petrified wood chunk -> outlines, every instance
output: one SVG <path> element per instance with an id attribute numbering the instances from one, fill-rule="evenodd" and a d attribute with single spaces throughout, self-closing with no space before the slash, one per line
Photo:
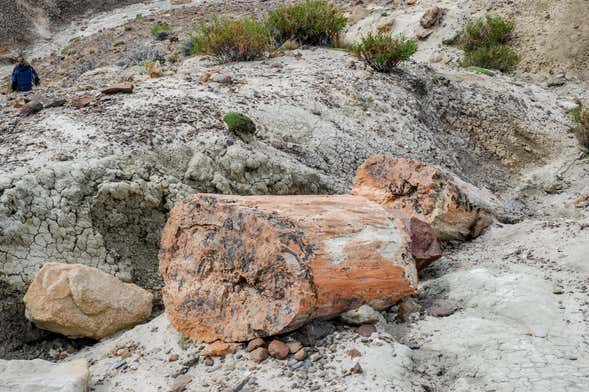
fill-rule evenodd
<path id="1" fill-rule="evenodd" d="M 163 295 L 169 319 L 180 332 L 195 341 L 243 341 L 290 331 L 315 318 L 335 316 L 341 312 L 367 304 L 376 309 L 382 309 L 413 293 L 417 285 L 417 276 L 410 246 L 410 239 L 397 220 L 391 220 L 383 207 L 362 197 L 347 196 L 261 196 L 245 197 L 199 194 L 181 202 L 172 211 L 163 233 L 160 257 L 160 271 L 165 281 Z"/>
<path id="2" fill-rule="evenodd" d="M 454 175 L 440 168 L 415 160 L 385 156 L 372 156 L 358 169 L 352 193 L 372 200 L 391 210 L 399 210 L 431 224 L 435 234 L 440 240 L 465 239 L 477 237 L 493 222 L 493 211 L 499 207 L 500 203 L 489 191 L 477 188 L 463 181 Z"/>

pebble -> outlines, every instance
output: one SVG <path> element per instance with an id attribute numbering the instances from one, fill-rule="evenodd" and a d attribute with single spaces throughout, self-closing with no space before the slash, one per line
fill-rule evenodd
<path id="1" fill-rule="evenodd" d="M 125 360 L 121 359 L 120 359 L 116 361 L 115 361 L 112 366 L 113 369 L 118 369 L 126 365 L 127 364 Z"/>
<path id="2" fill-rule="evenodd" d="M 309 358 L 310 361 L 313 362 L 319 361 L 319 360 L 323 358 L 323 356 L 319 353 L 313 353 Z"/>
<path id="3" fill-rule="evenodd" d="M 282 360 L 287 358 L 289 354 L 289 347 L 284 343 L 279 340 L 274 340 L 269 344 L 268 349 L 268 353 L 274 358 Z"/>
<path id="4" fill-rule="evenodd" d="M 291 354 L 297 353 L 299 351 L 303 348 L 303 345 L 298 341 L 294 340 L 294 341 L 287 342 L 286 344 L 288 347 Z"/>
<path id="5" fill-rule="evenodd" d="M 127 358 L 131 355 L 130 354 L 129 350 L 125 348 L 120 348 L 122 349 L 117 350 L 116 355 L 123 358 Z"/>
<path id="6" fill-rule="evenodd" d="M 293 357 L 298 361 L 302 361 L 306 358 L 307 354 L 305 349 L 303 348 L 302 348 L 295 353 L 294 353 Z"/>
<path id="7" fill-rule="evenodd" d="M 260 347 L 262 347 L 265 345 L 265 341 L 261 338 L 257 338 L 255 339 L 250 341 L 247 346 L 246 350 L 247 352 L 251 352 Z"/>
<path id="8" fill-rule="evenodd" d="M 169 362 L 174 362 L 178 360 L 179 359 L 179 355 L 177 354 L 171 354 L 168 359 Z"/>
<path id="9" fill-rule="evenodd" d="M 255 361 L 259 363 L 262 362 L 267 359 L 269 355 L 268 350 L 263 347 L 258 347 L 249 354 L 250 358 Z"/>
<path id="10" fill-rule="evenodd" d="M 451 315 L 456 312 L 457 308 L 454 304 L 448 301 L 444 300 L 434 300 L 430 306 L 426 309 L 426 313 L 431 316 L 436 317 L 446 317 Z"/>
<path id="11" fill-rule="evenodd" d="M 364 324 L 357 328 L 357 333 L 361 336 L 365 337 L 369 337 L 374 333 L 377 331 L 375 326 L 372 324 Z"/>
<path id="12" fill-rule="evenodd" d="M 214 364 L 214 360 L 210 357 L 206 357 L 203 362 L 204 365 L 207 366 L 213 366 Z"/>
<path id="13" fill-rule="evenodd" d="M 185 391 L 187 386 L 192 382 L 192 379 L 188 376 L 180 376 L 176 381 L 172 387 L 171 391 L 174 392 L 181 392 Z"/>

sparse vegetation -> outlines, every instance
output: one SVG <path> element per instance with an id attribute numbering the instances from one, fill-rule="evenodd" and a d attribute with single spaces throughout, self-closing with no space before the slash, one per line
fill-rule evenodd
<path id="1" fill-rule="evenodd" d="M 589 106 L 586 106 L 579 102 L 577 107 L 572 110 L 571 113 L 573 120 L 576 124 L 574 131 L 575 131 L 575 135 L 578 141 L 583 148 L 589 151 Z"/>
<path id="2" fill-rule="evenodd" d="M 370 33 L 362 38 L 361 42 L 352 47 L 352 51 L 374 69 L 379 72 L 391 72 L 397 66 L 399 62 L 408 60 L 417 50 L 417 44 L 415 40 L 407 39 L 401 35 L 394 37 L 382 32 L 374 34 Z"/>
<path id="3" fill-rule="evenodd" d="M 173 64 L 174 64 L 178 63 L 181 59 L 181 55 L 176 51 L 175 50 L 172 54 L 167 57 L 167 59 L 168 63 Z"/>
<path id="4" fill-rule="evenodd" d="M 268 30 L 264 24 L 252 18 L 248 17 L 241 19 L 232 19 L 215 17 L 209 22 L 202 20 L 191 35 L 188 41 L 185 45 L 185 51 L 191 54 L 207 54 L 213 56 L 221 62 L 240 61 L 249 61 L 261 58 L 270 45 L 270 36 Z"/>
<path id="5" fill-rule="evenodd" d="M 474 66 L 505 71 L 511 71 L 519 62 L 519 56 L 515 50 L 509 45 L 515 27 L 515 23 L 499 16 L 488 15 L 485 17 L 469 22 L 460 40 L 461 47 L 465 51 L 465 55 L 462 61 L 462 66 L 467 67 Z"/>
<path id="6" fill-rule="evenodd" d="M 172 26 L 168 23 L 163 22 L 165 23 L 158 23 L 152 27 L 151 31 L 151 35 L 156 38 L 160 36 L 161 33 L 168 33 L 172 32 Z"/>
<path id="7" fill-rule="evenodd" d="M 256 127 L 254 123 L 250 118 L 243 114 L 235 112 L 229 112 L 224 116 L 223 120 L 226 124 L 230 132 L 238 133 L 251 134 L 255 133 Z"/>
<path id="8" fill-rule="evenodd" d="M 125 45 L 125 41 L 122 39 L 118 39 L 113 42 L 113 47 L 115 47 Z"/>
<path id="9" fill-rule="evenodd" d="M 278 45 L 294 38 L 299 44 L 332 46 L 336 46 L 339 35 L 347 23 L 347 18 L 336 8 L 330 3 L 324 0 L 305 0 L 307 1 L 289 6 L 280 6 L 275 9 L 270 11 L 267 16 L 267 26 Z"/>
<path id="10" fill-rule="evenodd" d="M 165 59 L 162 48 L 160 46 L 153 44 L 155 45 L 146 45 L 133 49 L 130 54 L 129 59 L 129 64 L 133 65 L 142 64 L 149 62 L 153 62 L 158 61 L 161 63 L 165 62 Z"/>

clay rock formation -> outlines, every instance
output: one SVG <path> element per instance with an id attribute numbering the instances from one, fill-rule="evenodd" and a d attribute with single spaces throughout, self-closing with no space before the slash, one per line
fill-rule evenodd
<path id="1" fill-rule="evenodd" d="M 24 298 L 26 309 L 26 317 L 41 328 L 73 338 L 84 337 L 100 339 L 121 330 L 129 328 L 146 320 L 151 314 L 153 295 L 147 291 L 135 285 L 122 282 L 118 279 L 98 269 L 78 264 L 73 265 L 54 263 L 47 263 L 36 275 Z"/>
<path id="2" fill-rule="evenodd" d="M 371 157 L 358 169 L 353 187 L 352 194 L 365 197 L 382 205 L 389 210 L 398 210 L 430 223 L 437 237 L 442 240 L 461 240 L 478 237 L 493 221 L 493 211 L 500 205 L 498 199 L 488 191 L 476 188 L 443 169 L 415 160 L 378 155 Z"/>
<path id="3" fill-rule="evenodd" d="M 29 361 L 23 360 L 16 360 L 10 361 L 4 360 L 0 360 L 0 392 L 84 392 L 88 390 L 89 372 L 86 360 L 77 360 L 69 362 L 57 364 L 38 359 Z"/>
<path id="4" fill-rule="evenodd" d="M 182 334 L 195 341 L 241 341 L 288 332 L 316 318 L 327 317 L 367 304 L 378 310 L 385 308 L 414 292 L 417 285 L 417 276 L 410 246 L 410 238 L 395 220 L 391 220 L 383 207 L 365 198 L 352 196 L 256 196 L 248 197 L 199 194 L 180 202 L 172 211 L 163 232 L 160 256 L 160 270 L 165 282 L 163 296 L 169 320 Z"/>

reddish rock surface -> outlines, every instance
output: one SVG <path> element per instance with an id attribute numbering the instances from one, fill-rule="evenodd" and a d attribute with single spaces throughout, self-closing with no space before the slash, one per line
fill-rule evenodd
<path id="1" fill-rule="evenodd" d="M 333 316 L 366 303 L 378 310 L 389 306 L 414 292 L 417 286 L 417 276 L 408 236 L 397 221 L 389 219 L 387 211 L 381 206 L 362 197 L 350 196 L 266 196 L 244 197 L 199 194 L 181 202 L 172 211 L 163 233 L 160 255 L 160 270 L 165 282 L 163 296 L 169 320 L 181 333 L 194 341 L 211 342 L 217 339 L 236 342 L 288 332 L 316 318 Z"/>
<path id="2" fill-rule="evenodd" d="M 376 327 L 372 324 L 364 324 L 359 327 L 356 330 L 359 335 L 364 337 L 368 337 L 370 336 L 377 331 Z"/>
<path id="3" fill-rule="evenodd" d="M 467 239 L 479 236 L 493 221 L 492 210 L 499 205 L 499 201 L 488 191 L 476 188 L 443 169 L 421 162 L 409 159 L 386 156 L 372 156 L 358 169 L 352 193 L 372 200 L 391 210 L 399 210 L 431 224 L 435 234 L 440 240 Z"/>
<path id="4" fill-rule="evenodd" d="M 289 348 L 286 344 L 281 341 L 277 340 L 274 340 L 269 344 L 268 349 L 268 353 L 273 357 L 277 359 L 286 359 L 288 356 L 290 352 Z"/>

